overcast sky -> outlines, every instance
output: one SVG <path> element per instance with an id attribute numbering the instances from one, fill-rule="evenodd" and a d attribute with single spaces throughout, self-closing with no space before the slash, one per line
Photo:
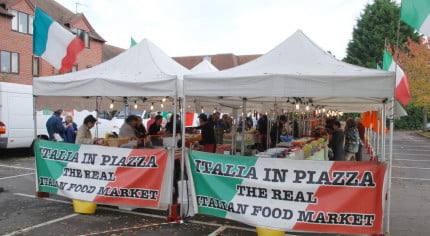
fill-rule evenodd
<path id="1" fill-rule="evenodd" d="M 352 31 L 366 4 L 374 1 L 368 0 L 56 0 L 75 13 L 77 2 L 81 3 L 77 6 L 78 12 L 84 13 L 92 26 L 109 44 L 124 48 L 129 48 L 131 36 L 138 42 L 146 37 L 170 56 L 182 56 L 231 53 L 238 55 L 257 54 L 263 54 L 276 46 L 287 38 L 298 29 L 302 29 L 305 34 L 326 51 L 331 51 L 339 60 L 345 57 L 347 44 L 352 38 Z"/>

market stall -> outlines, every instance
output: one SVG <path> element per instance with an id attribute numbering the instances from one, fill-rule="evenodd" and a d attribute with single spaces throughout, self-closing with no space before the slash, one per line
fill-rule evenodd
<path id="1" fill-rule="evenodd" d="M 124 105 L 131 104 L 149 110 L 155 105 L 163 107 L 163 101 L 166 110 L 177 111 L 177 101 L 182 92 L 182 76 L 190 72 L 168 56 L 149 40 L 144 40 L 112 59 L 106 62 L 85 70 L 67 74 L 45 77 L 35 78 L 33 84 L 35 110 L 45 108 L 55 109 L 100 110 L 107 110 L 113 107 L 120 111 Z M 157 185 L 157 204 L 147 204 L 143 201 L 134 201 L 134 206 L 147 207 L 153 207 L 166 210 L 172 202 L 172 194 L 175 142 L 172 141 L 168 151 L 160 147 L 160 157 L 164 166 L 157 175 L 159 176 L 165 174 L 166 178 L 153 177 L 164 181 Z M 140 155 L 145 156 L 152 151 L 136 149 L 120 149 L 113 147 L 106 147 L 98 145 L 82 145 L 82 149 L 87 151 L 75 152 L 78 145 L 71 144 L 59 147 L 65 152 L 73 152 L 79 160 L 86 160 L 87 155 L 97 156 L 116 155 L 125 158 L 122 164 L 126 163 L 127 167 L 121 167 L 121 163 L 117 165 L 120 170 L 127 171 L 136 171 L 136 166 L 128 165 L 129 160 L 126 156 Z M 96 166 L 103 167 L 107 164 L 100 163 L 100 158 L 96 158 L 96 165 L 91 157 L 91 161 L 88 166 L 74 166 L 75 169 L 82 169 L 83 174 L 85 169 L 97 170 Z M 131 191 L 132 186 L 123 178 L 116 176 L 119 182 L 115 186 L 122 186 L 123 191 Z M 86 196 L 72 196 L 82 200 L 96 199 L 95 202 L 106 202 L 99 199 Z M 176 138 L 176 116 L 174 116 L 173 140 Z M 121 196 L 116 196 L 119 204 L 130 203 L 130 201 L 121 201 Z M 50 144 L 42 143 L 39 149 L 50 148 Z M 43 173 L 38 171 L 39 190 L 44 191 L 40 187 L 40 178 Z M 119 146 L 118 142 L 112 142 L 112 146 Z M 150 182 L 146 182 L 146 187 L 150 188 Z M 106 134 L 100 134 L 102 138 Z M 115 203 L 110 200 L 111 205 Z"/>
<path id="2" fill-rule="evenodd" d="M 395 80 L 394 73 L 364 68 L 342 62 L 320 48 L 299 30 L 278 46 L 266 54 L 246 64 L 231 69 L 210 73 L 185 75 L 184 80 L 184 93 L 186 101 L 199 102 L 208 106 L 216 104 L 228 104 L 232 106 L 241 106 L 245 115 L 248 104 L 252 106 L 257 104 L 263 107 L 269 106 L 271 113 L 280 114 L 280 108 L 290 111 L 294 111 L 295 107 L 301 105 L 296 111 L 302 112 L 310 110 L 314 112 L 320 107 L 334 111 L 351 112 L 363 112 L 369 110 L 378 110 L 385 111 L 387 108 L 386 103 L 391 102 L 390 110 L 392 111 Z M 315 148 L 314 159 L 325 160 L 325 145 L 321 143 L 312 145 L 316 140 L 306 140 L 306 144 L 311 141 L 311 149 Z M 378 233 L 382 231 L 382 212 L 383 204 L 381 191 L 378 195 L 380 199 L 378 207 L 378 225 L 369 232 Z M 273 224 L 265 224 L 256 219 L 255 224 L 259 227 L 265 226 L 272 229 L 316 229 L 311 227 L 278 227 Z M 245 219 L 236 211 L 226 213 L 225 217 L 232 219 Z M 353 228 L 344 226 L 342 231 L 327 228 L 325 232 L 357 232 Z M 193 178 L 200 176 L 199 166 L 190 166 Z M 193 209 L 203 210 L 205 202 L 198 198 Z M 267 153 L 275 156 L 289 155 L 285 150 L 273 149 L 274 154 Z M 200 161 L 189 164 L 203 163 L 203 154 L 196 153 L 195 157 Z M 350 168 L 354 169 L 354 163 L 344 163 Z M 245 218 L 247 223 L 251 222 L 252 214 Z M 301 165 L 319 165 L 309 161 Z M 384 212 L 386 220 L 389 216 L 389 210 Z M 289 160 L 282 159 L 284 164 L 290 163 Z M 271 168 L 283 168 L 281 164 Z M 386 169 L 381 169 L 382 177 Z M 209 163 L 212 156 L 207 155 Z M 279 219 L 281 215 L 271 216 Z M 388 160 L 384 155 L 382 161 Z M 389 162 L 388 174 L 391 170 Z M 219 156 L 213 156 L 214 160 Z M 248 183 L 255 187 L 254 183 Z M 309 125 L 313 121 L 309 120 Z"/>

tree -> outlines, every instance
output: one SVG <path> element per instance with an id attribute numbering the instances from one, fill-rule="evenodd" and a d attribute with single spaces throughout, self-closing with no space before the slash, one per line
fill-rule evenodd
<path id="1" fill-rule="evenodd" d="M 387 47 L 393 57 L 406 74 L 409 80 L 409 87 L 411 95 L 411 99 L 410 104 L 421 108 L 422 116 L 422 127 L 423 131 L 426 131 L 427 115 L 430 104 L 430 45 L 429 41 L 421 37 L 417 43 L 410 38 L 397 50 L 391 50 L 392 46 Z"/>
<path id="2" fill-rule="evenodd" d="M 356 25 L 353 31 L 353 39 L 348 44 L 347 51 L 347 55 L 344 61 L 353 64 L 370 68 L 375 68 L 377 63 L 382 62 L 384 43 L 396 44 L 397 36 L 397 32 L 400 14 L 400 9 L 394 1 L 390 0 L 375 0 L 373 4 L 367 4 Z M 412 40 L 417 41 L 418 37 L 413 28 L 401 22 L 400 25 L 399 41 L 402 43 L 407 41 L 408 36 L 412 37 Z"/>

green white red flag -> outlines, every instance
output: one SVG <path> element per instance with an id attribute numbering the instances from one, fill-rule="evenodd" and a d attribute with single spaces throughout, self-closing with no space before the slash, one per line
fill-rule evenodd
<path id="1" fill-rule="evenodd" d="M 390 71 L 395 71 L 396 73 L 396 79 L 395 98 L 401 103 L 405 106 L 406 106 L 411 98 L 408 79 L 406 75 L 402 69 L 397 64 L 393 59 L 389 52 L 388 52 L 386 48 L 384 49 L 383 62 L 383 70 Z"/>
<path id="2" fill-rule="evenodd" d="M 401 11 L 401 20 L 408 24 L 420 32 L 427 36 L 430 36 L 430 0 L 402 0 Z"/>

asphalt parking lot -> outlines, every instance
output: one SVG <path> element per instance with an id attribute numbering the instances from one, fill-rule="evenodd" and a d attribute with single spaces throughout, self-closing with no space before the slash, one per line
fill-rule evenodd
<path id="1" fill-rule="evenodd" d="M 99 206 L 95 215 L 75 214 L 72 207 L 71 200 L 58 196 L 52 195 L 48 198 L 35 198 L 34 159 L 28 150 L 13 150 L 0 153 L 0 187 L 4 187 L 4 192 L 0 193 L 0 235 L 7 235 L 147 235 L 257 235 L 254 227 L 223 219 L 200 215 L 186 220 L 182 223 L 166 223 L 167 212 L 144 209 L 139 209 L 131 211 L 121 210 L 116 207 L 106 206 Z M 420 136 L 413 132 L 399 132 L 394 135 L 393 164 L 391 222 L 391 235 L 430 235 L 429 219 L 430 215 L 430 139 Z M 300 235 L 295 232 L 287 235 Z M 313 234 L 299 234 L 303 235 L 315 235 Z"/>

